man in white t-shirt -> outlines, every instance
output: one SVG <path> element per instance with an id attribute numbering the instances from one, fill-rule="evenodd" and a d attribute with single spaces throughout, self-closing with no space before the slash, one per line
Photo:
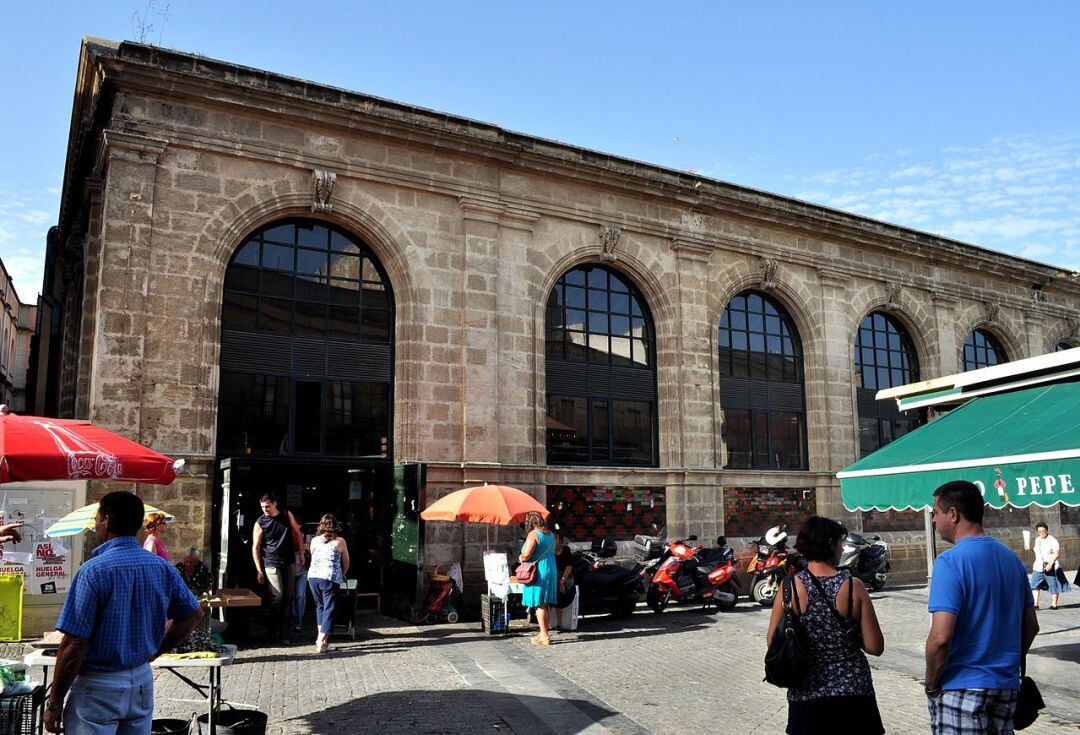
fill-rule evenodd
<path id="1" fill-rule="evenodd" d="M 1051 594 L 1051 610 L 1058 609 L 1059 594 L 1064 591 L 1068 591 L 1067 586 L 1064 590 L 1057 574 L 1060 567 L 1060 545 L 1056 538 L 1049 535 L 1048 526 L 1040 521 L 1036 526 L 1036 538 L 1033 545 L 1034 557 L 1031 587 L 1033 591 L 1035 609 L 1039 608 L 1040 589 L 1044 583 Z"/>

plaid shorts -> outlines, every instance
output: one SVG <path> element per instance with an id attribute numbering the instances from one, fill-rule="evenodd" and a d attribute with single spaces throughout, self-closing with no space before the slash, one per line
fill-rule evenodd
<path id="1" fill-rule="evenodd" d="M 937 698 L 927 698 L 933 735 L 1014 735 L 1012 718 L 1016 708 L 1018 691 L 1011 689 L 973 689 L 969 690 L 946 690 Z"/>

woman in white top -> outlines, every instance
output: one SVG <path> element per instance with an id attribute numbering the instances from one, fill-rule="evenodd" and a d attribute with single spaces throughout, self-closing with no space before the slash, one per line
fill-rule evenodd
<path id="1" fill-rule="evenodd" d="M 315 537 L 310 542 L 311 561 L 308 571 L 308 585 L 314 598 L 318 632 L 316 642 L 316 650 L 320 653 L 330 650 L 329 641 L 338 590 L 343 582 L 350 563 L 346 541 L 338 535 L 341 529 L 336 518 L 331 514 L 322 515 Z"/>
<path id="2" fill-rule="evenodd" d="M 1048 526 L 1042 522 L 1038 522 L 1035 527 L 1037 536 L 1033 546 L 1034 555 L 1033 572 L 1030 585 L 1034 595 L 1034 608 L 1039 609 L 1040 590 L 1045 586 L 1051 594 L 1051 610 L 1058 609 L 1059 593 L 1070 591 L 1068 583 L 1060 572 L 1060 544 L 1053 536 L 1049 535 Z"/>

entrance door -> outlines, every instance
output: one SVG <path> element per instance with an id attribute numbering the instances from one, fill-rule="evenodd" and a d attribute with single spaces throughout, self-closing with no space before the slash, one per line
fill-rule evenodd
<path id="1" fill-rule="evenodd" d="M 383 560 L 389 559 L 394 491 L 391 467 L 385 463 L 360 464 L 288 462 L 280 459 L 226 458 L 219 461 L 217 511 L 214 546 L 217 551 L 217 577 L 219 586 L 256 588 L 256 579 L 251 546 L 254 525 L 261 513 L 259 501 L 264 493 L 275 493 L 280 500 L 280 509 L 291 511 L 300 523 L 305 534 L 313 534 L 323 513 L 333 514 L 343 526 L 342 534 L 349 546 L 352 567 L 348 576 L 358 579 L 361 590 L 382 592 L 387 571 Z"/>

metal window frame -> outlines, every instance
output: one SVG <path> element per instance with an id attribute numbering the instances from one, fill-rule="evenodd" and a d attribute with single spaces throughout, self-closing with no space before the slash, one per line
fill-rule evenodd
<path id="1" fill-rule="evenodd" d="M 657 356 L 655 323 L 648 305 L 640 290 L 628 276 L 603 264 L 582 264 L 563 273 L 553 286 L 545 302 L 545 393 L 548 407 L 558 397 L 582 398 L 586 401 L 587 453 L 586 461 L 570 461 L 552 456 L 552 446 L 546 445 L 546 464 L 558 466 L 632 466 L 659 467 L 659 406 L 657 382 Z M 648 462 L 616 462 L 614 458 L 614 404 L 618 401 L 635 401 L 649 404 L 652 412 L 650 458 Z M 610 322 L 612 315 L 627 317 L 630 321 L 630 364 L 617 364 L 612 361 L 611 337 Z M 602 363 L 589 361 L 590 313 L 604 313 L 608 321 L 606 361 Z M 607 457 L 597 457 L 593 450 L 594 444 L 593 407 L 595 401 L 607 401 L 608 418 Z M 568 334 L 585 334 L 585 360 L 568 359 L 566 349 Z M 647 365 L 637 365 L 633 363 L 638 338 L 633 337 L 633 318 L 642 318 L 643 335 L 640 340 L 646 351 Z M 567 306 L 565 294 L 568 287 L 584 289 L 584 305 L 580 308 Z M 585 312 L 583 331 L 568 329 L 566 315 L 568 309 Z M 607 310 L 589 308 L 590 294 L 599 291 L 607 293 Z M 625 312 L 611 310 L 612 293 L 628 295 L 628 306 Z M 625 396 L 616 381 L 620 378 L 625 379 L 628 385 L 648 388 L 648 395 L 642 396 L 640 391 Z M 589 285 L 590 275 L 595 269 L 607 274 L 606 286 L 598 287 Z M 567 279 L 576 272 L 582 272 L 583 284 L 569 283 Z M 551 325 L 552 309 L 559 310 L 561 317 L 559 325 Z M 618 278 L 627 291 L 611 288 L 611 277 Z M 552 355 L 552 343 L 560 348 Z"/>
<path id="2" fill-rule="evenodd" d="M 277 457 L 353 459 L 350 455 L 326 455 L 326 422 L 330 382 L 367 383 L 387 386 L 387 454 L 372 461 L 392 462 L 394 453 L 395 379 L 396 325 L 396 303 L 391 282 L 380 260 L 363 239 L 332 223 L 312 218 L 292 217 L 270 222 L 244 237 L 233 253 L 225 272 L 225 279 L 243 248 L 251 242 L 258 243 L 258 264 L 252 267 L 257 269 L 256 290 L 252 291 L 223 288 L 222 310 L 229 292 L 256 296 L 256 325 L 254 330 L 228 330 L 221 319 L 222 354 L 227 358 L 219 361 L 218 371 L 288 378 L 290 382 L 288 428 L 284 454 L 268 455 Z M 352 339 L 331 338 L 328 322 L 321 336 L 301 335 L 295 332 L 296 304 L 309 301 L 297 298 L 296 283 L 300 276 L 297 270 L 297 252 L 303 250 L 322 251 L 300 242 L 300 228 L 322 228 L 327 231 L 325 250 L 328 257 L 337 251 L 332 244 L 334 233 L 356 248 L 361 268 L 356 279 L 345 279 L 359 284 L 356 305 L 357 329 Z M 322 410 L 320 421 L 318 452 L 296 452 L 296 392 L 299 381 L 321 384 Z M 376 282 L 363 279 L 363 261 L 365 257 L 373 265 L 386 298 L 386 311 L 389 322 L 387 342 L 369 340 L 362 335 L 364 284 Z M 266 243 L 293 248 L 291 294 L 288 298 L 263 293 L 263 270 L 262 261 L 263 247 Z M 290 329 L 288 335 L 259 329 L 263 296 L 286 299 L 290 302 Z M 279 356 L 275 365 L 243 364 L 225 354 L 234 341 L 232 352 L 248 350 L 261 344 Z M 371 365 L 335 367 L 335 361 L 356 350 L 369 354 Z M 266 232 L 285 225 L 294 226 L 292 244 L 266 237 Z M 319 344 L 323 356 L 306 353 Z M 324 304 L 328 310 L 332 303 L 327 292 Z M 290 354 L 285 358 L 280 351 L 286 348 Z M 328 288 L 332 274 L 326 276 Z"/>

